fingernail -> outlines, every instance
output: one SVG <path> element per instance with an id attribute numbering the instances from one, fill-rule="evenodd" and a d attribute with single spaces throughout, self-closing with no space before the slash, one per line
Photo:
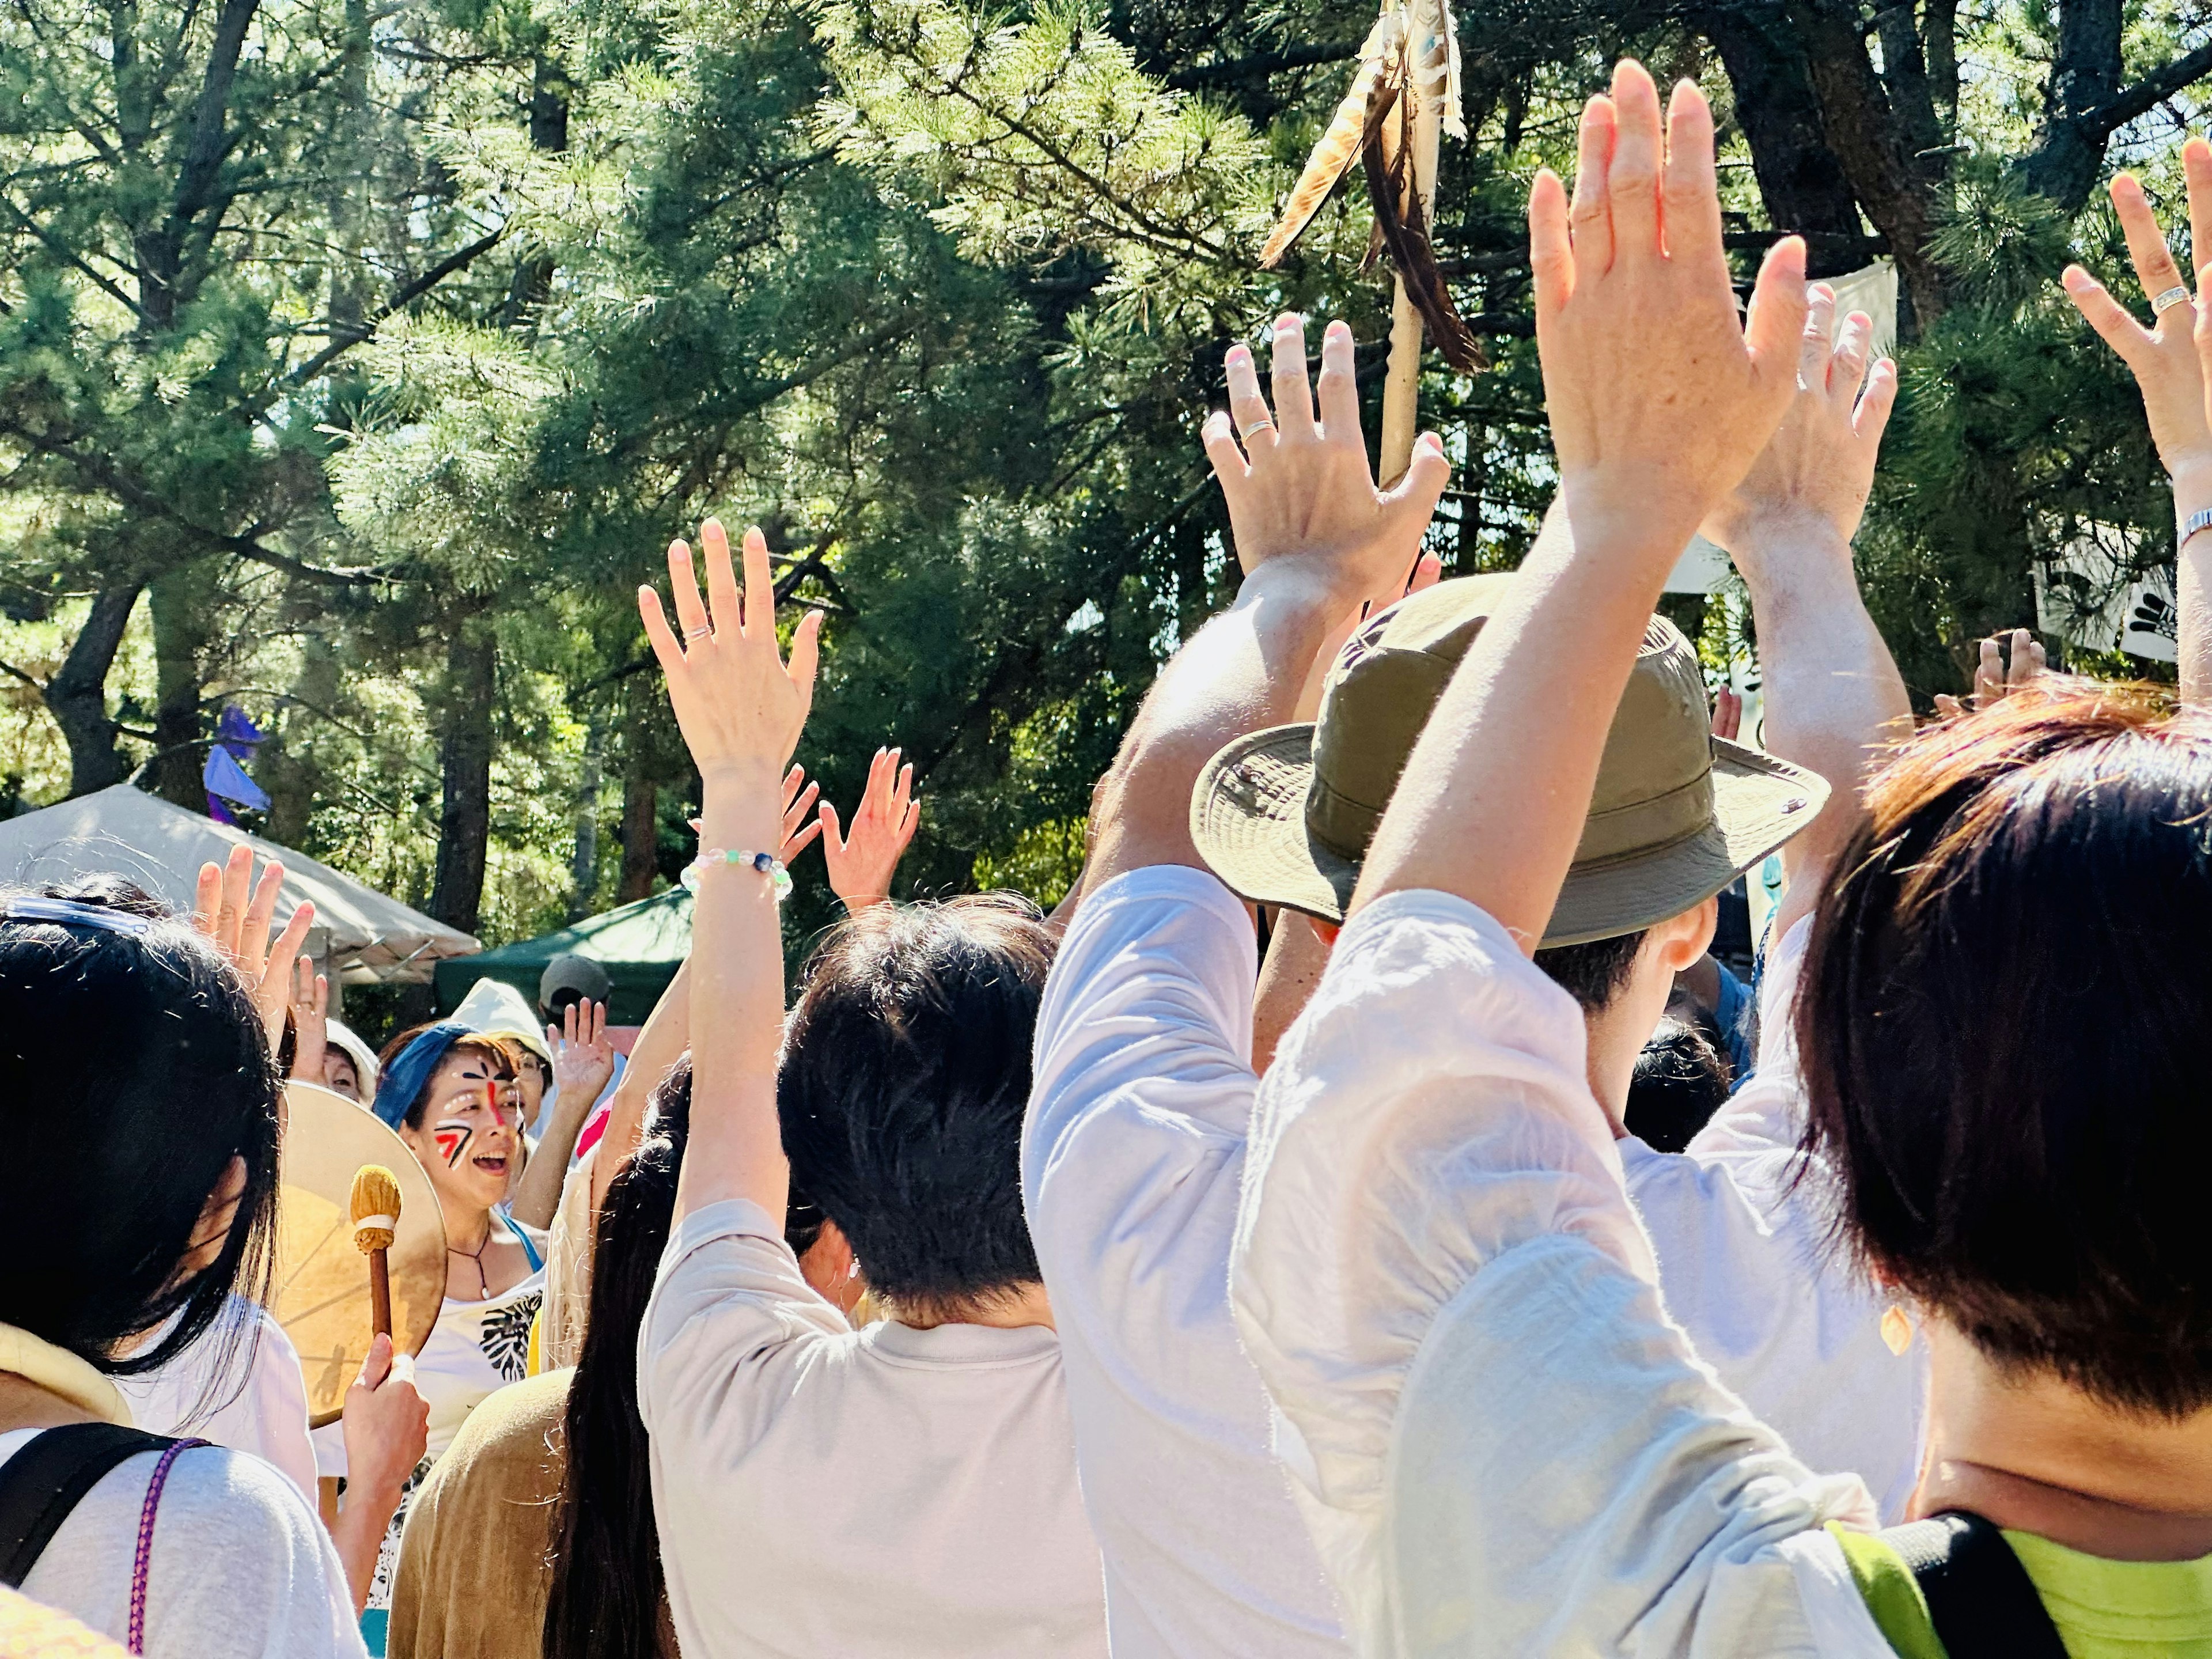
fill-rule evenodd
<path id="1" fill-rule="evenodd" d="M 1328 336 L 1336 337 L 1349 337 L 1351 331 L 1348 323 L 1340 319 L 1331 322 L 1328 326 L 1326 332 Z"/>
<path id="2" fill-rule="evenodd" d="M 2062 284 L 2070 292 L 2084 292 L 2096 286 L 2094 281 L 2085 270 L 2079 266 L 2069 266 L 2062 274 Z"/>

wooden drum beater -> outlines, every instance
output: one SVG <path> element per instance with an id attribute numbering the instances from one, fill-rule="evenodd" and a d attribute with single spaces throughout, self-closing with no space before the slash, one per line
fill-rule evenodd
<path id="1" fill-rule="evenodd" d="M 392 1297 L 386 1254 L 395 1241 L 402 1200 L 399 1182 L 392 1170 L 377 1164 L 360 1167 L 352 1182 L 349 1207 L 356 1245 L 368 1258 L 374 1333 L 391 1336 L 392 1330 Z"/>

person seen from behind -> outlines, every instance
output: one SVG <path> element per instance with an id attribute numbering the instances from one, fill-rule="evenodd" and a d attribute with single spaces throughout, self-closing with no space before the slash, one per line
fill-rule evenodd
<path id="1" fill-rule="evenodd" d="M 786 1030 L 779 909 L 781 780 L 805 718 L 817 659 L 818 613 L 798 623 L 787 669 L 777 641 L 766 542 L 747 532 L 742 595 L 720 525 L 703 528 L 709 608 L 681 541 L 668 558 L 680 640 L 649 588 L 640 608 L 704 791 L 690 975 L 693 1097 L 674 1224 L 638 1345 L 638 1407 L 650 1437 L 653 1495 L 674 1630 L 687 1656 L 815 1653 L 869 1656 L 1103 1655 L 1105 1646 L 1099 1554 L 1082 1512 L 1056 1340 L 1022 1211 L 1017 1158 L 1036 1011 L 1050 954 L 1049 935 L 1026 906 L 988 897 L 866 908 L 836 928 L 811 958 Z M 856 1333 L 807 1280 L 784 1235 L 794 1182 L 836 1227 L 889 1317 Z"/>
<path id="2" fill-rule="evenodd" d="M 1882 1534 L 1857 1480 L 1815 1474 L 1702 1366 L 1673 1321 L 1580 1057 L 1574 1007 L 1527 959 L 1567 878 L 1615 690 L 1628 678 L 1683 532 L 1724 499 L 1784 413 L 1802 249 L 1771 253 L 1741 343 L 1720 236 L 1710 112 L 1688 82 L 1676 88 L 1665 129 L 1650 77 L 1627 63 L 1587 112 L 1573 206 L 1547 173 L 1531 192 L 1539 341 L 1575 545 L 1539 566 L 1455 673 L 1382 823 L 1326 978 L 1266 1085 L 1233 1279 L 1239 1320 L 1343 1547 L 1332 1559 L 1366 1653 L 2064 1654 L 2212 1652 L 2212 1340 L 2196 1289 L 2207 1265 L 2187 1187 L 2207 1152 L 2196 1054 L 2212 1005 L 2200 944 L 2212 917 L 2212 724 L 2130 688 L 2051 681 L 1913 738 L 1875 772 L 1818 895 L 1792 1026 L 1808 1104 L 1807 1155 L 1832 1173 L 1842 1244 L 1925 1334 L 1931 1381 L 1925 1450 L 1906 1525 Z M 1407 998 L 1462 1009 L 1452 1031 L 1409 1029 Z M 1354 1298 L 1334 1290 L 1355 1263 L 1389 1264 Z M 2212 206 L 2212 153 L 2191 145 L 2192 185 Z M 1376 1065 L 1379 1030 L 1403 1047 Z"/>
<path id="3" fill-rule="evenodd" d="M 0 1205 L 0 1249 L 10 1265 L 0 1290 L 0 1581 L 145 1654 L 177 1658 L 359 1655 L 362 1650 L 339 1557 L 301 1493 L 269 1463 L 224 1447 L 179 1445 L 136 1431 L 113 1378 L 155 1371 L 205 1337 L 236 1295 L 258 1301 L 266 1289 L 276 1219 L 280 1085 L 270 1034 L 248 986 L 213 942 L 184 921 L 147 914 L 150 902 L 94 888 L 0 896 L 0 1081 L 13 1188 Z M 49 1502 L 75 1470 L 88 1480 L 74 1506 Z"/>

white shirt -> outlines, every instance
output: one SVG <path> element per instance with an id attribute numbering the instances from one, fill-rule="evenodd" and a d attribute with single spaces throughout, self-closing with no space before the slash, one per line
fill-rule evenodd
<path id="1" fill-rule="evenodd" d="M 343 1566 L 314 1513 L 289 1481 L 260 1459 L 220 1447 L 185 1450 L 174 1461 L 158 1504 L 149 1571 L 144 1652 L 153 1659 L 361 1659 L 364 1652 Z M 141 1510 L 158 1453 L 130 1457 L 100 1481 L 63 1522 L 21 1587 L 27 1596 L 68 1613 L 119 1643 L 127 1639 L 131 1590 Z M 38 1430 L 0 1433 L 0 1466 L 32 1439 Z"/>
<path id="2" fill-rule="evenodd" d="M 1342 1656 L 1346 1651 L 1333 1595 L 1270 1445 L 1270 1413 L 1258 1378 L 1240 1348 L 1228 1308 L 1228 1261 L 1256 1081 L 1249 1065 L 1255 961 L 1254 929 L 1240 904 L 1208 873 L 1176 866 L 1126 872 L 1085 898 L 1053 964 L 1038 1019 L 1034 1091 L 1023 1139 L 1024 1198 L 1060 1336 L 1085 1500 L 1105 1558 L 1108 1621 L 1116 1659 L 1158 1656 Z"/>
<path id="3" fill-rule="evenodd" d="M 477 1407 L 495 1390 L 526 1376 L 529 1332 L 544 1297 L 545 1273 L 543 1264 L 544 1234 L 508 1221 L 517 1233 L 528 1232 L 528 1246 L 539 1265 L 524 1279 L 484 1301 L 442 1298 L 438 1320 L 414 1362 L 414 1381 L 429 1411 L 425 1454 L 402 1488 L 401 1498 L 383 1538 L 366 1606 L 371 1609 L 389 1609 L 404 1527 L 413 1495 Z M 313 1431 L 314 1453 L 321 1474 L 343 1476 L 347 1469 L 342 1419 Z"/>
<path id="4" fill-rule="evenodd" d="M 1800 1170 L 1806 1105 L 1794 1042 L 1794 1007 L 1812 922 L 1798 921 L 1770 955 L 1760 989 L 1760 1051 L 1755 1073 L 1680 1155 L 1658 1153 L 1634 1138 L 1619 1143 L 1626 1185 L 1657 1255 L 1666 1308 L 1724 1382 L 1764 1421 L 1783 1432 L 1795 1455 L 1814 1470 L 1859 1474 L 1875 1494 L 1885 1525 L 1900 1522 L 1917 1482 L 1928 1377 L 1926 1345 L 1917 1337 L 1902 1358 L 1881 1337 L 1881 1297 L 1832 1247 L 1832 1209 L 1823 1169 Z"/>
<path id="5" fill-rule="evenodd" d="M 155 1372 L 112 1378 L 138 1428 L 163 1435 L 198 1437 L 263 1458 L 291 1480 L 313 1510 L 316 1502 L 317 1462 L 309 1438 L 305 1382 L 297 1351 L 283 1328 L 261 1304 L 233 1294 L 223 1314 L 199 1339 Z M 155 1337 L 156 1343 L 174 1324 L 173 1317 Z"/>
<path id="6" fill-rule="evenodd" d="M 1856 1478 L 1814 1475 L 1701 1364 L 1662 1306 L 1651 1248 L 1625 1192 L 1620 1153 L 1589 1089 L 1581 1011 L 1479 909 L 1446 895 L 1390 895 L 1346 927 L 1315 1000 L 1288 1035 L 1260 1094 L 1231 1283 L 1239 1328 L 1295 1444 L 1299 1495 L 1363 1655 L 1479 1656 L 1564 1653 L 1892 1659 L 1823 1523 L 1875 1524 L 1872 1500 Z"/>
<path id="7" fill-rule="evenodd" d="M 806 1285 L 775 1219 L 750 1202 L 713 1203 L 684 1218 L 664 1254 L 639 1339 L 639 1407 L 649 1434 L 652 1488 L 673 1621 L 685 1659 L 1099 1659 L 1106 1651 L 1100 1558 L 1081 1508 L 1057 1341 L 1050 1329 L 953 1324 L 922 1331 L 885 1321 L 858 1332 Z"/>

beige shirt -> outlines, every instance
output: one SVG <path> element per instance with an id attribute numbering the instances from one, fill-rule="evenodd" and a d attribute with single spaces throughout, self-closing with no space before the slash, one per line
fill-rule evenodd
<path id="1" fill-rule="evenodd" d="M 639 1407 L 651 1436 L 653 1488 L 672 1611 L 685 1659 L 1103 1659 L 1106 1652 L 1102 1559 L 1081 1505 L 1057 1338 L 1049 1328 L 951 1324 L 923 1331 L 887 1321 L 857 1332 L 806 1284 L 777 1222 L 755 1204 L 727 1200 L 684 1218 L 665 1253 L 639 1344 Z"/>
<path id="2" fill-rule="evenodd" d="M 550 1580 L 550 1559 L 565 1462 L 563 1442 L 570 1370 L 562 1370 L 501 1389 L 483 1401 L 414 1496 L 409 1508 L 393 1588 L 387 1650 L 392 1659 L 538 1659 Z"/>

